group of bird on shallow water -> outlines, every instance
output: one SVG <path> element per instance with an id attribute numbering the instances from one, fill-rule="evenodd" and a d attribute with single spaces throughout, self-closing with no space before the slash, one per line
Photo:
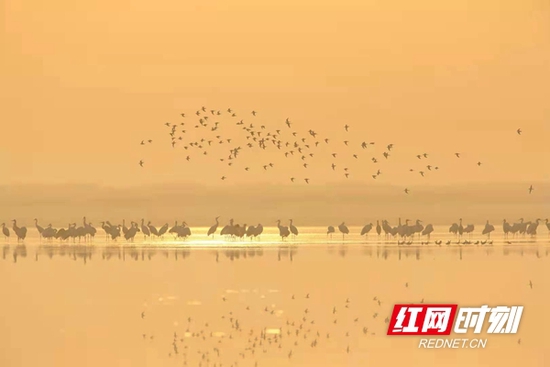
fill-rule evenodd
<path id="1" fill-rule="evenodd" d="M 274 149 L 287 159 L 299 159 L 300 170 L 307 169 L 318 154 L 328 153 L 327 157 L 331 162 L 325 161 L 326 169 L 345 178 L 350 178 L 352 162 L 361 162 L 361 171 L 365 170 L 363 153 L 373 151 L 374 141 L 352 141 L 353 132 L 350 125 L 345 124 L 342 130 L 346 137 L 336 143 L 333 138 L 321 137 L 320 133 L 311 129 L 300 132 L 293 128 L 294 124 L 288 117 L 278 128 L 271 128 L 264 123 L 256 123 L 258 114 L 255 110 L 250 112 L 249 117 L 254 119 L 255 123 L 247 123 L 230 108 L 225 112 L 215 109 L 208 109 L 204 106 L 194 112 L 196 122 L 189 122 L 193 129 L 189 130 L 186 122 L 172 123 L 167 122 L 163 125 L 169 128 L 170 143 L 173 148 L 182 146 L 185 151 L 185 161 L 190 162 L 194 153 L 189 153 L 194 150 L 201 156 L 209 156 L 210 149 L 215 144 L 232 144 L 224 155 L 218 158 L 221 163 L 233 168 L 237 169 L 234 163 L 242 154 L 242 148 L 251 149 L 258 149 L 257 154 L 269 149 Z M 414 156 L 421 165 L 417 168 L 410 168 L 409 171 L 424 177 L 439 170 L 438 165 L 423 162 L 432 154 L 422 153 Z M 394 147 L 394 143 L 389 143 L 383 152 L 378 156 L 371 154 L 370 161 L 373 165 L 388 160 Z M 264 172 L 275 168 L 275 163 L 267 161 L 255 168 L 246 164 L 240 168 L 247 172 L 259 171 Z M 222 127 L 228 125 L 234 125 L 242 130 L 243 136 L 233 135 L 229 136 L 227 132 L 221 133 Z M 377 179 L 383 172 L 374 165 L 372 178 Z M 146 146 L 153 143 L 152 138 L 140 141 L 140 146 Z M 482 161 L 473 161 L 472 166 L 482 167 Z M 307 184 L 311 183 L 311 179 L 307 176 L 300 179 Z M 455 151 L 454 156 L 458 159 L 462 158 L 462 153 Z M 185 113 L 180 113 L 185 122 L 190 119 Z M 222 123 L 221 118 L 227 116 L 231 121 Z M 145 168 L 145 162 L 142 158 L 139 162 L 140 167 Z M 288 178 L 292 182 L 298 182 L 296 177 L 292 176 Z M 229 177 L 224 175 L 219 178 L 224 182 Z M 530 195 L 534 189 L 532 184 L 528 189 Z M 522 130 L 516 129 L 517 136 L 521 136 Z M 410 189 L 404 188 L 403 192 L 409 195 Z M 289 172 L 289 167 L 285 166 L 285 171 Z M 331 147 L 328 151 L 322 149 Z M 244 141 L 238 139 L 245 137 Z"/>
<path id="2" fill-rule="evenodd" d="M 130 227 L 126 227 L 126 221 L 122 220 L 122 225 L 114 225 L 107 221 L 101 222 L 101 227 L 104 231 L 106 240 L 117 240 L 120 236 L 132 243 L 139 232 L 144 236 L 144 240 L 155 238 L 162 239 L 166 234 L 171 235 L 176 239 L 187 239 L 191 234 L 191 229 L 184 220 L 179 226 L 177 220 L 171 229 L 168 223 L 158 228 L 142 219 L 139 226 L 137 222 L 131 221 Z M 410 245 L 415 238 L 425 237 L 427 241 L 421 244 L 428 244 L 435 227 L 431 224 L 423 225 L 421 220 L 416 220 L 413 225 L 408 223 L 412 220 L 406 219 L 404 225 L 399 217 L 397 226 L 391 226 L 387 220 L 377 221 L 375 227 L 372 222 L 364 225 L 359 234 L 366 237 L 374 229 L 379 238 L 383 233 L 385 241 L 397 237 L 399 245 L 405 244 Z M 83 241 L 93 240 L 97 231 L 95 227 L 84 218 L 81 227 L 74 223 L 70 223 L 67 228 L 54 229 L 50 223 L 45 229 L 37 223 L 39 219 L 35 219 L 35 226 L 41 239 L 53 240 L 57 238 L 61 241 L 69 239 Z M 237 224 L 231 219 L 219 232 L 227 241 L 241 239 L 245 237 L 252 239 L 260 238 L 264 228 L 261 223 L 251 226 Z M 535 237 L 541 218 L 531 221 L 525 221 L 521 217 L 518 223 L 510 224 L 504 218 L 502 228 L 505 239 L 521 235 Z M 472 244 L 469 240 L 460 241 L 463 235 L 472 236 L 475 227 L 472 223 L 463 226 L 461 217 L 458 223 L 454 223 L 450 226 L 448 231 L 459 238 L 459 244 Z M 288 226 L 281 225 L 281 219 L 276 222 L 279 235 L 283 241 L 288 238 L 296 238 L 299 233 L 298 229 L 290 218 Z M 27 237 L 27 228 L 18 226 L 14 219 L 12 228 L 19 242 Z M 214 238 L 218 229 L 220 217 L 215 217 L 215 224 L 208 229 L 206 236 Z M 489 239 L 495 227 L 487 221 L 481 233 Z M 337 228 L 342 235 L 342 239 L 351 232 L 343 221 Z M 2 232 L 6 240 L 10 238 L 11 233 L 8 227 L 2 222 Z M 331 237 L 336 231 L 335 226 L 328 226 L 326 234 Z M 550 235 L 550 221 L 545 219 L 546 226 Z M 473 244 L 484 244 L 488 241 L 479 241 Z M 435 241 L 435 245 L 441 245 L 442 241 Z M 450 244 L 449 240 L 446 244 Z"/>

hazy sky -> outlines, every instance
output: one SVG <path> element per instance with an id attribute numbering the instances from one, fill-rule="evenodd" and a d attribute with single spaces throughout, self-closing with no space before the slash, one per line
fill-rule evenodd
<path id="1" fill-rule="evenodd" d="M 222 175 L 229 177 L 223 185 L 261 182 L 290 183 L 289 177 L 310 178 L 312 183 L 345 182 L 342 167 L 350 168 L 350 181 L 370 183 L 378 167 L 383 171 L 377 181 L 407 185 L 477 181 L 541 181 L 550 179 L 548 138 L 550 134 L 550 3 L 541 0 L 511 1 L 384 1 L 310 1 L 280 0 L 276 2 L 244 0 L 222 1 L 203 0 L 175 1 L 98 1 L 90 2 L 5 0 L 3 8 L 0 47 L 0 144 L 1 184 L 83 182 L 117 186 L 176 181 L 217 185 Z M 306 171 L 298 159 L 285 160 L 281 151 L 271 153 L 245 149 L 232 168 L 217 159 L 228 154 L 229 144 L 218 145 L 205 156 L 171 147 L 165 122 L 182 122 L 181 111 L 191 115 L 201 106 L 224 111 L 231 106 L 246 123 L 262 124 L 289 133 L 283 122 L 289 116 L 300 135 L 311 128 L 336 144 L 317 154 Z M 233 118 L 221 116 L 219 134 L 243 146 L 246 142 Z M 362 140 L 378 143 L 370 148 L 379 157 L 387 143 L 394 143 L 392 157 L 376 166 L 358 145 Z M 408 169 L 420 170 L 428 163 L 441 168 L 424 179 Z M 185 120 L 189 138 L 201 139 L 190 116 Z M 414 155 L 427 152 L 431 159 L 420 162 Z M 140 140 L 153 138 L 154 144 L 141 148 Z M 330 159 L 330 152 L 340 152 L 339 161 Z M 261 166 L 271 162 L 276 166 L 265 172 Z M 145 170 L 138 166 L 139 159 L 147 161 Z M 356 151 L 362 155 L 356 161 L 350 155 Z M 340 172 L 329 169 L 334 160 Z M 521 127 L 524 132 L 520 138 L 514 131 Z M 460 160 L 453 156 L 454 151 L 463 153 Z M 182 159 L 191 153 L 191 163 Z M 342 126 L 351 125 L 347 135 Z M 253 119 L 251 109 L 260 113 Z M 342 144 L 349 139 L 351 148 Z"/>

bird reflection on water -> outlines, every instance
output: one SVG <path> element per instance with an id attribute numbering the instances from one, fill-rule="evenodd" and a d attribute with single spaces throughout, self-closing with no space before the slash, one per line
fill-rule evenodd
<path id="1" fill-rule="evenodd" d="M 152 365 L 167 365 L 162 359 L 189 366 L 244 366 L 318 365 L 323 366 L 346 365 L 345 358 L 356 361 L 347 365 L 364 366 L 362 359 L 385 353 L 392 348 L 385 336 L 392 305 L 401 302 L 440 302 L 440 297 L 455 297 L 462 302 L 474 301 L 461 286 L 484 276 L 483 267 L 470 266 L 481 259 L 499 279 L 509 271 L 505 256 L 512 256 L 515 266 L 543 269 L 550 247 L 540 242 L 536 244 L 480 246 L 427 246 L 419 244 L 407 246 L 344 243 L 312 244 L 302 247 L 293 243 L 231 247 L 188 247 L 175 245 L 111 244 L 7 244 L 2 247 L 3 258 L 0 269 L 8 274 L 6 285 L 11 286 L 10 293 L 25 289 L 17 297 L 42 291 L 46 293 L 45 303 L 52 302 L 55 310 L 59 310 L 58 298 L 64 302 L 56 323 L 74 313 L 115 315 L 104 328 L 115 334 L 93 347 L 99 349 L 108 343 L 114 350 L 124 344 L 131 353 L 154 354 L 159 363 Z M 529 271 L 517 283 L 506 281 L 506 287 L 526 298 L 530 310 L 535 310 L 533 298 L 544 293 L 544 282 L 539 273 Z M 65 343 L 79 333 L 89 334 L 102 324 L 99 317 L 88 323 L 68 322 L 60 342 Z M 50 287 L 54 283 L 63 283 L 68 276 L 83 287 Z M 522 334 L 522 349 L 530 342 L 529 333 Z M 505 337 L 489 342 L 504 345 L 512 339 Z M 435 273 L 441 282 L 432 287 Z M 496 290 L 501 282 L 490 283 Z M 43 307 L 26 300 L 33 307 Z M 31 275 L 19 277 L 23 271 Z M 452 296 L 446 288 L 454 288 Z M 481 301 L 490 302 L 494 297 Z"/>
<path id="2" fill-rule="evenodd" d="M 253 259 L 257 257 L 276 257 L 278 261 L 288 260 L 292 262 L 295 256 L 300 252 L 307 257 L 309 251 L 316 251 L 325 248 L 327 253 L 344 258 L 350 254 L 354 257 L 359 253 L 367 257 L 384 260 L 427 259 L 434 259 L 436 255 L 455 258 L 463 261 L 463 256 L 482 254 L 486 256 L 534 256 L 538 258 L 549 257 L 550 247 L 544 246 L 505 246 L 480 248 L 476 247 L 447 247 L 443 248 L 405 247 L 330 245 L 304 248 L 300 249 L 295 246 L 277 246 L 266 248 L 261 247 L 241 248 L 215 249 L 187 248 L 156 248 L 152 246 L 146 246 L 124 245 L 120 246 L 78 245 L 48 245 L 35 246 L 17 245 L 3 245 L 2 250 L 2 259 L 6 260 L 10 251 L 15 264 L 19 258 L 27 258 L 28 248 L 34 251 L 35 260 L 45 257 L 52 259 L 56 257 L 65 257 L 74 260 L 81 260 L 85 264 L 93 259 L 95 255 L 105 261 L 116 259 L 122 261 L 151 261 L 156 255 L 160 254 L 162 258 L 178 261 L 187 259 L 195 252 L 208 252 L 212 254 L 216 262 L 220 262 L 220 256 L 230 261 Z"/>

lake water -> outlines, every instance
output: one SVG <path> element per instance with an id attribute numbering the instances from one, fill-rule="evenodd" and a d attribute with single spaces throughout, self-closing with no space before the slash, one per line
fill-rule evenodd
<path id="1" fill-rule="evenodd" d="M 299 237 L 280 243 L 276 228 L 266 228 L 260 240 L 225 243 L 219 239 L 206 239 L 205 228 L 192 228 L 193 236 L 186 241 L 159 240 L 143 242 L 137 236 L 135 243 L 105 241 L 100 230 L 93 243 L 42 243 L 32 228 L 24 244 L 1 242 L 0 277 L 2 295 L 0 305 L 0 366 L 201 366 L 391 366 L 395 365 L 452 366 L 546 366 L 550 357 L 549 317 L 550 285 L 549 237 L 541 224 L 537 238 L 504 239 L 497 228 L 492 245 L 456 245 L 456 239 L 443 228 L 436 228 L 429 245 L 421 245 L 420 240 L 402 247 L 371 234 L 367 240 L 357 235 L 361 228 L 349 227 L 352 234 L 343 239 L 339 234 L 327 239 L 325 228 L 301 228 Z M 486 349 L 418 349 L 418 336 L 386 336 L 388 318 L 395 303 L 420 303 L 456 303 L 460 306 L 497 305 L 521 305 L 525 307 L 518 334 L 468 336 L 488 339 Z M 484 240 L 483 236 L 473 234 L 471 242 Z M 433 245 L 433 240 L 443 240 L 442 246 Z"/>

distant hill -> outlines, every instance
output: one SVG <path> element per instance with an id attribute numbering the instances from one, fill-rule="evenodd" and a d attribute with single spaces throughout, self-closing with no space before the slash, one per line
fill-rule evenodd
<path id="1" fill-rule="evenodd" d="M 468 223 L 483 223 L 488 219 L 497 225 L 504 218 L 515 221 L 522 217 L 529 219 L 550 217 L 550 183 L 532 183 L 536 190 L 530 195 L 527 190 L 529 185 L 524 183 L 486 184 L 409 187 L 410 193 L 405 195 L 401 186 L 379 185 L 265 185 L 233 186 L 229 185 L 225 187 L 182 184 L 175 184 L 120 188 L 91 185 L 38 185 L 0 186 L 0 223 L 16 218 L 29 227 L 36 216 L 43 226 L 51 222 L 54 226 L 65 225 L 70 222 L 80 222 L 85 214 L 95 225 L 102 220 L 114 221 L 148 219 L 158 224 L 184 220 L 192 226 L 211 225 L 215 216 L 221 216 L 223 222 L 231 217 L 241 223 L 253 224 L 259 222 L 271 227 L 277 219 L 287 220 L 291 218 L 301 225 L 320 225 L 337 224 L 343 220 L 350 225 L 359 225 L 379 219 L 387 219 L 393 223 L 399 218 L 414 220 L 418 218 L 434 224 L 445 224 L 457 221 L 461 217 Z"/>

